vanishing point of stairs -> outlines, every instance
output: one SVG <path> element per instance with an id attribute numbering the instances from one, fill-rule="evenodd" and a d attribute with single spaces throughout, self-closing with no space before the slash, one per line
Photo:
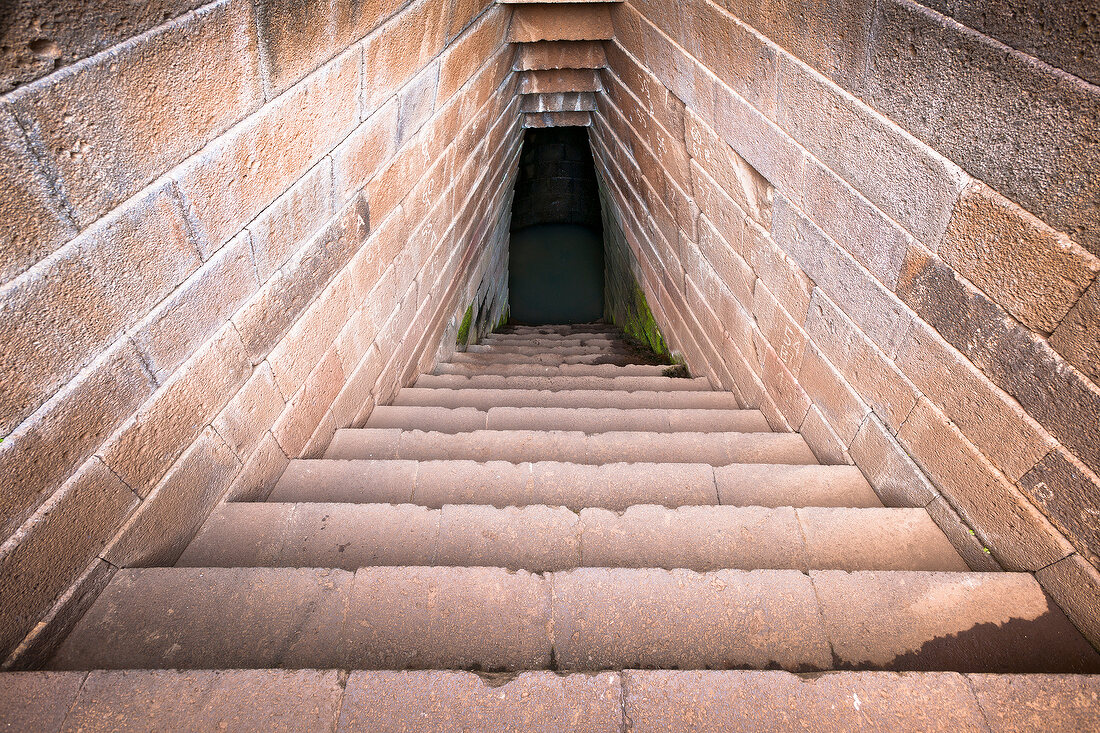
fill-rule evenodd
<path id="1" fill-rule="evenodd" d="M 987 721 L 1025 702 L 998 692 L 1004 679 L 1041 686 L 1049 699 L 1076 694 L 1055 676 L 1001 677 L 1005 673 L 1100 672 L 1100 658 L 1027 573 L 973 573 L 923 509 L 885 508 L 856 467 L 819 465 L 801 435 L 771 432 L 765 418 L 699 378 L 665 377 L 666 366 L 647 364 L 605 323 L 567 327 L 515 327 L 459 354 L 373 412 L 365 428 L 338 430 L 323 459 L 293 461 L 265 503 L 226 503 L 216 510 L 173 568 L 120 569 L 51 660 L 53 670 L 239 670 L 241 690 L 285 669 L 334 670 L 344 689 L 339 725 L 366 730 L 685 730 L 740 725 L 754 708 L 767 716 L 767 696 L 785 695 L 807 715 L 791 719 L 814 728 L 813 701 L 839 725 L 868 706 L 903 728 L 950 714 L 962 728 L 976 700 Z M 794 677 L 777 672 L 698 672 L 771 669 L 807 673 L 846 669 L 856 673 Z M 967 675 L 885 675 L 872 670 L 996 673 Z"/>

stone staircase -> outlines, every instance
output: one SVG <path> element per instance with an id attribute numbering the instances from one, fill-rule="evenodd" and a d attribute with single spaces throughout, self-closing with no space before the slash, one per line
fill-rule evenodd
<path id="1" fill-rule="evenodd" d="M 856 467 L 820 465 L 799 434 L 771 432 L 765 418 L 699 378 L 671 378 L 603 323 L 563 327 L 515 327 L 457 355 L 373 412 L 364 428 L 338 430 L 323 459 L 293 461 L 265 503 L 226 503 L 215 511 L 173 567 L 120 569 L 50 660 L 51 672 L 6 675 L 0 696 L 24 705 L 29 728 L 48 730 L 111 727 L 103 721 L 142 720 L 210 727 L 395 730 L 580 730 L 821 729 L 824 720 L 843 729 L 1013 728 L 1086 729 L 1100 718 L 1099 686 L 1100 657 L 1027 573 L 973 573 L 924 509 L 884 507 Z"/>

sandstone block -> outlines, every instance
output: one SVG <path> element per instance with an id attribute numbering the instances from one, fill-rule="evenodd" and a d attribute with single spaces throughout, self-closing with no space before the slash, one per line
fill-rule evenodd
<path id="1" fill-rule="evenodd" d="M 967 180 L 966 175 L 950 161 L 895 127 L 863 104 L 848 97 L 792 60 L 781 58 L 779 66 L 779 97 L 778 124 L 815 156 L 890 217 L 931 248 L 936 248 L 946 229 L 955 203 Z"/>
<path id="2" fill-rule="evenodd" d="M 396 96 L 398 115 L 396 131 L 396 145 L 399 150 L 425 123 L 435 113 L 437 106 L 442 107 L 443 100 L 437 97 L 440 75 L 440 61 L 434 60 L 416 74 L 413 79 L 403 86 Z M 449 116 L 450 108 L 441 112 L 441 116 L 436 122 L 441 125 Z"/>
<path id="3" fill-rule="evenodd" d="M 898 440 L 965 520 L 973 527 L 1001 565 L 1008 570 L 1036 570 L 1060 559 L 1072 552 L 1072 547 L 1039 511 L 983 457 L 931 403 L 922 398 L 898 433 Z"/>
<path id="4" fill-rule="evenodd" d="M 362 94 L 360 114 L 365 119 L 431 59 L 442 50 L 446 31 L 448 5 L 422 0 L 409 6 L 365 39 L 362 47 L 364 68 L 368 70 Z"/>
<path id="5" fill-rule="evenodd" d="M 898 352 L 896 363 L 926 397 L 937 405 L 982 452 L 995 465 L 1013 482 L 1018 479 L 1053 448 L 1055 442 L 1023 409 L 1014 399 L 992 383 L 958 351 L 948 344 L 931 328 L 916 320 Z"/>
<path id="6" fill-rule="evenodd" d="M 84 672 L 21 672 L 4 674 L 0 681 L 0 724 L 11 730 L 33 730 L 53 733 L 60 731 L 86 676 Z"/>
<path id="7" fill-rule="evenodd" d="M 1080 555 L 1075 553 L 1048 567 L 1042 569 L 1036 573 L 1036 577 L 1045 590 L 1049 593 L 1075 624 L 1094 645 L 1100 644 L 1100 616 L 1097 611 L 1100 607 L 1100 572 Z"/>
<path id="8" fill-rule="evenodd" d="M 512 43 L 530 43 L 542 41 L 567 41 L 606 40 L 613 37 L 613 29 L 610 14 L 605 4 L 576 3 L 561 5 L 520 4 L 514 9 L 508 33 L 508 41 Z"/>
<path id="9" fill-rule="evenodd" d="M 800 372 L 807 347 L 806 335 L 800 326 L 780 305 L 760 280 L 756 280 L 753 291 L 752 310 L 761 334 L 770 344 L 786 367 L 802 379 L 813 379 L 809 373 L 804 378 Z M 824 386 L 820 383 L 815 383 L 815 388 L 820 389 Z M 813 396 L 815 391 L 807 386 L 807 390 Z"/>
<path id="10" fill-rule="evenodd" d="M 1071 455 L 1059 448 L 1050 452 L 1019 480 L 1018 486 L 1066 535 L 1084 557 L 1094 562 L 1100 562 L 1100 480 Z"/>
<path id="11" fill-rule="evenodd" d="M 326 157 L 310 170 L 288 190 L 279 197 L 250 223 L 247 230 L 252 244 L 253 259 L 260 284 L 264 283 L 295 254 L 298 250 L 335 212 L 333 185 L 333 163 Z"/>
<path id="12" fill-rule="evenodd" d="M 208 424 L 247 379 L 252 370 L 238 334 L 229 324 L 187 361 L 98 452 L 104 461 L 138 496 L 146 497 L 180 454 L 198 437 L 204 426 Z"/>
<path id="13" fill-rule="evenodd" d="M 1089 376 L 1094 383 L 1100 384 L 1100 279 L 1088 288 L 1062 321 L 1050 338 L 1050 345 L 1068 361 L 1083 373 Z"/>
<path id="14" fill-rule="evenodd" d="M 562 675 L 552 672 L 524 672 L 513 678 L 501 678 L 499 686 L 496 680 L 467 672 L 445 671 L 407 671 L 403 672 L 353 672 L 349 679 L 340 714 L 338 731 L 379 730 L 398 725 L 433 733 L 456 730 L 486 730 L 576 733 L 617 733 L 621 728 L 620 673 L 606 672 L 595 675 Z"/>
<path id="15" fill-rule="evenodd" d="M 964 522 L 958 514 L 941 495 L 924 507 L 931 518 L 944 533 L 961 556 L 972 570 L 982 572 L 998 572 L 1003 569 L 978 537 L 976 532 Z"/>
<path id="16" fill-rule="evenodd" d="M 850 446 L 870 410 L 844 378 L 813 345 L 807 345 L 798 374 L 799 383 L 846 446 Z"/>
<path id="17" fill-rule="evenodd" d="M 77 228 L 67 206 L 50 183 L 44 168 L 34 156 L 30 146 L 6 103 L 0 106 L 0 222 L 0 285 L 10 280 L 77 234 Z"/>
<path id="18" fill-rule="evenodd" d="M 0 433 L 8 433 L 122 332 L 138 320 L 200 265 L 199 255 L 188 235 L 181 208 L 168 185 L 139 197 L 55 253 L 49 260 L 5 287 L 0 325 L 0 374 L 6 387 L 0 400 Z M 129 267 L 117 267 L 118 262 L 130 263 Z"/>
<path id="19" fill-rule="evenodd" d="M 517 49 L 512 69 L 516 71 L 559 69 L 596 69 L 606 66 L 606 57 L 601 43 L 593 41 L 546 41 L 521 45 Z"/>
<path id="20" fill-rule="evenodd" d="M 4 657 L 29 632 L 55 598 L 70 585 L 108 541 L 138 503 L 137 497 L 97 458 L 90 458 L 4 545 L 4 551 L 0 555 L 0 578 L 0 652 Z M 73 527 L 80 527 L 80 532 L 73 532 Z"/>
<path id="21" fill-rule="evenodd" d="M 1036 0 L 1024 0 L 1011 8 L 998 6 L 983 10 L 968 3 L 957 0 L 929 0 L 926 6 L 952 18 L 975 30 L 997 39 L 1006 45 L 1042 60 L 1094 84 L 1100 84 L 1100 60 L 1095 54 L 1081 53 L 1075 49 L 1095 48 L 1098 41 L 1096 25 L 1081 22 L 1091 7 L 1088 0 L 1071 0 L 1056 7 L 1047 6 Z"/>
<path id="22" fill-rule="evenodd" d="M 145 399 L 152 392 L 154 385 L 131 343 L 124 339 L 117 342 L 69 383 L 39 410 L 0 443 L 0 485 L 7 487 L 0 494 L 0 533 L 9 536 L 36 510 L 38 504 L 58 488 Z"/>
<path id="23" fill-rule="evenodd" d="M 998 192 L 1070 237 L 1093 254 L 1100 256 L 1100 181 L 1091 173 L 1100 163 L 1094 132 L 1100 124 L 1100 88 L 1050 68 L 910 1 L 893 0 L 876 5 L 875 32 L 869 51 L 866 96 L 868 103 Z M 938 114 L 923 114 L 932 105 Z"/>
<path id="24" fill-rule="evenodd" d="M 41 157 L 48 162 L 81 227 L 87 227 L 245 116 L 261 103 L 255 43 L 251 28 L 251 5 L 241 0 L 224 0 L 168 24 L 147 36 L 139 36 L 42 82 L 21 89 L 12 97 L 13 108 L 22 125 L 38 143 Z"/>
<path id="25" fill-rule="evenodd" d="M 760 36 L 716 4 L 705 0 L 691 0 L 686 3 L 669 6 L 663 18 L 679 20 L 682 31 L 676 35 L 674 25 L 670 28 L 657 21 L 657 26 L 680 42 L 692 57 L 708 69 L 724 83 L 766 116 L 773 119 L 776 115 L 777 50 Z M 656 4 L 650 3 L 646 13 L 652 12 Z"/>
<path id="26" fill-rule="evenodd" d="M 201 0 L 153 0 L 136 9 L 126 0 L 116 0 L 90 4 L 75 0 L 71 2 L 57 2 L 47 5 L 31 4 L 14 7 L 7 19 L 6 43 L 0 58 L 0 92 L 4 93 L 140 34 L 177 16 L 204 4 Z"/>
<path id="27" fill-rule="evenodd" d="M 210 428 L 206 428 L 148 495 L 104 551 L 102 557 L 116 567 L 142 567 L 172 565 L 189 543 L 213 507 L 224 494 L 240 469 L 240 463 L 229 446 Z"/>
<path id="28" fill-rule="evenodd" d="M 597 71 L 585 69 L 554 69 L 521 72 L 518 93 L 525 94 L 531 94 L 561 92 L 602 92 L 604 88 Z"/>
<path id="29" fill-rule="evenodd" d="M 559 93 L 543 93 L 522 95 L 520 111 L 524 113 L 567 112 L 590 112 L 596 110 L 595 94 L 586 92 L 561 92 Z"/>
<path id="30" fill-rule="evenodd" d="M 690 154 L 740 207 L 763 227 L 771 227 L 771 207 L 773 192 L 771 184 L 728 145 L 695 114 L 689 110 L 686 115 L 688 149 Z"/>
<path id="31" fill-rule="evenodd" d="M 357 119 L 356 97 L 359 85 L 359 52 L 354 50 L 338 57 L 218 140 L 174 174 L 208 250 L 212 251 L 239 231 L 244 225 L 285 191 L 350 132 Z"/>
<path id="32" fill-rule="evenodd" d="M 294 459 L 299 457 L 332 404 L 345 380 L 335 349 L 329 349 L 308 376 L 301 388 L 289 401 L 285 410 L 272 427 L 272 433 L 286 454 Z"/>
<path id="33" fill-rule="evenodd" d="M 282 412 L 285 404 L 283 396 L 276 386 L 270 365 L 264 361 L 253 372 L 250 378 L 213 421 L 212 425 L 219 435 L 242 461 L 246 460 L 264 437 L 266 432 Z"/>
<path id="34" fill-rule="evenodd" d="M 508 10 L 494 5 L 454 42 L 447 49 L 441 60 L 438 95 L 441 102 L 450 99 L 474 74 L 486 61 L 494 56 L 499 47 L 505 42 L 505 34 L 508 21 Z"/>
<path id="35" fill-rule="evenodd" d="M 276 384 L 283 395 L 293 395 L 327 351 L 332 350 L 331 345 L 348 319 L 350 307 L 350 280 L 346 277 L 338 277 L 313 303 L 268 356 Z"/>
<path id="36" fill-rule="evenodd" d="M 336 4 L 331 2 L 317 3 L 306 0 L 261 0 L 253 5 L 259 44 L 259 54 L 263 63 L 265 92 L 268 99 L 274 98 L 333 56 L 339 49 L 335 45 Z"/>
<path id="37" fill-rule="evenodd" d="M 829 236 L 849 253 L 889 290 L 894 290 L 906 252 L 915 242 L 914 238 L 836 174 L 815 161 L 807 160 L 805 168 L 801 205 L 807 216 Z"/>
<path id="38" fill-rule="evenodd" d="M 784 198 L 780 197 L 776 199 L 772 234 L 776 244 L 785 251 L 842 311 L 890 358 L 895 354 L 912 321 L 912 312 L 857 262 Z"/>
<path id="39" fill-rule="evenodd" d="M 797 429 L 811 449 L 819 462 L 825 465 L 842 465 L 854 463 L 848 451 L 848 447 L 830 424 L 816 405 L 811 404 L 801 425 Z"/>
<path id="40" fill-rule="evenodd" d="M 1100 412 L 1100 388 L 1066 363 L 1045 341 L 1021 326 L 1004 311 L 935 258 L 911 249 L 897 294 L 947 341 L 1012 397 L 1039 423 L 1094 471 L 1100 469 L 1100 425 L 1092 417 Z"/>
<path id="41" fill-rule="evenodd" d="M 624 670 L 624 713 L 636 733 L 686 733 L 705 730 L 737 730 L 753 724 L 761 730 L 811 730 L 826 723 L 836 730 L 854 731 L 866 728 L 870 720 L 887 730 L 909 733 L 921 733 L 943 726 L 949 729 L 982 729 L 986 720 L 964 676 L 953 673 L 904 674 L 836 672 L 819 675 L 797 675 L 779 671 L 714 671 Z"/>
<path id="42" fill-rule="evenodd" d="M 1017 675 L 969 674 L 967 678 L 991 728 L 995 730 L 1018 733 L 1039 727 L 1049 730 L 1074 731 L 1100 726 L 1100 691 L 1096 689 L 1095 677 L 1090 675 Z"/>
<path id="43" fill-rule="evenodd" d="M 143 728 L 222 728 L 294 730 L 330 730 L 338 714 L 343 693 L 339 672 L 335 670 L 265 670 L 117 670 L 97 671 L 89 674 L 66 721 L 67 730 L 93 730 L 108 721 L 123 730 L 139 730 Z"/>
<path id="44" fill-rule="evenodd" d="M 811 296 L 805 320 L 805 329 L 808 337 L 841 375 L 864 402 L 868 404 L 892 431 L 897 430 L 915 405 L 917 397 L 916 387 L 909 381 L 910 375 L 905 374 L 866 337 L 820 289 L 816 288 Z"/>
<path id="45" fill-rule="evenodd" d="M 1066 235 L 1055 231 L 1030 214 L 982 184 L 975 184 L 964 191 L 956 207 L 938 254 L 944 261 L 1028 327 L 1045 334 L 1054 330 L 1100 271 L 1100 261 L 1075 243 Z"/>
<path id="46" fill-rule="evenodd" d="M 852 458 L 886 506 L 897 507 L 924 507 L 937 498 L 940 494 L 881 421 L 872 415 L 863 423 L 849 449 Z"/>
<path id="47" fill-rule="evenodd" d="M 162 383 L 244 303 L 259 287 L 252 258 L 251 241 L 245 232 L 229 242 L 141 322 L 131 329 L 132 338 L 157 382 Z"/>
<path id="48" fill-rule="evenodd" d="M 268 498 L 290 462 L 271 433 L 265 433 L 258 446 L 248 458 L 224 496 L 224 501 L 229 502 L 263 501 Z"/>
<path id="49" fill-rule="evenodd" d="M 523 114 L 523 124 L 525 129 L 539 129 L 553 127 L 591 127 L 593 118 L 589 112 L 547 112 L 538 114 Z"/>

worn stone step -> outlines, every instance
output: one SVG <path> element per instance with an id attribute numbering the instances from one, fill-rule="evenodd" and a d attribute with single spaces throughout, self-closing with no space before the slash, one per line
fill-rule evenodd
<path id="1" fill-rule="evenodd" d="M 420 374 L 414 386 L 422 388 L 472 389 L 515 389 L 553 391 L 567 390 L 636 391 L 709 391 L 713 388 L 706 377 L 686 378 L 655 376 L 511 376 L 481 374 Z"/>
<path id="2" fill-rule="evenodd" d="M 485 410 L 497 407 L 594 408 L 637 409 L 738 410 L 740 406 L 736 396 L 730 392 L 670 391 L 559 390 L 485 389 L 455 389 L 408 387 L 400 390 L 392 403 L 396 406 L 444 407 L 454 408 L 469 407 Z"/>
<path id="3" fill-rule="evenodd" d="M 632 357 L 620 359 L 624 363 L 578 364 L 565 363 L 556 365 L 531 363 L 496 363 L 488 362 L 483 364 L 461 363 L 438 363 L 432 373 L 439 375 L 450 374 L 468 376 L 538 376 L 542 377 L 581 376 L 612 378 L 623 376 L 642 376 L 655 377 L 664 376 L 669 367 L 665 365 L 656 365 L 629 363 L 636 360 Z M 616 357 L 607 357 L 614 361 Z"/>
<path id="4" fill-rule="evenodd" d="M 590 506 L 620 511 L 637 504 L 659 504 L 671 507 L 697 505 L 761 506 L 882 507 L 881 502 L 859 470 L 852 466 L 735 464 L 718 468 L 703 464 L 679 463 L 612 463 L 596 465 L 543 461 L 530 463 L 478 462 L 470 460 L 292 460 L 269 497 L 269 501 L 294 502 L 410 503 L 435 508 L 448 504 L 485 504 L 501 507 L 545 504 L 579 510 Z"/>
<path id="5" fill-rule="evenodd" d="M 618 462 L 704 463 L 719 466 L 735 463 L 816 464 L 817 460 L 802 437 L 795 433 L 683 432 L 613 431 L 589 434 L 578 431 L 483 430 L 457 433 L 412 430 L 367 428 L 337 430 L 325 454 L 326 459 L 396 459 L 419 460 L 445 459 L 496 460 L 519 462 L 543 460 L 593 464 Z"/>
<path id="6" fill-rule="evenodd" d="M 846 509 L 697 506 L 674 508 L 652 505 L 632 506 L 622 513 L 590 507 L 575 513 L 564 507 L 536 506 L 499 508 L 483 505 L 444 505 L 440 510 L 408 504 L 282 503 L 232 503 L 217 507 L 176 564 L 182 567 L 332 567 L 350 570 L 371 566 L 489 566 L 543 572 L 585 567 L 651 568 L 684 568 L 699 571 L 726 569 L 773 569 L 918 570 L 965 571 L 969 568 L 924 509 Z"/>
<path id="7" fill-rule="evenodd" d="M 436 366 L 453 365 L 468 365 L 480 368 L 510 365 L 562 366 L 567 365 L 601 365 L 608 364 L 622 366 L 645 363 L 641 357 L 630 351 L 613 351 L 600 349 L 584 353 L 563 355 L 556 353 L 523 354 L 487 352 L 457 352 L 451 356 L 450 361 L 442 363 Z"/>
<path id="8" fill-rule="evenodd" d="M 569 343 L 569 345 L 520 345 L 498 344 L 478 344 L 467 346 L 465 354 L 504 354 L 536 356 L 541 355 L 552 355 L 569 356 L 611 353 L 625 353 L 629 351 L 625 343 L 616 343 L 608 341 L 602 341 L 594 343 Z"/>
<path id="9" fill-rule="evenodd" d="M 482 430 L 569 430 L 589 433 L 617 431 L 692 432 L 770 432 L 770 425 L 759 410 L 683 409 L 648 409 L 525 407 L 494 407 L 484 410 L 469 407 L 455 408 L 403 406 L 379 406 L 374 408 L 365 426 L 369 428 L 400 428 L 455 433 Z"/>
<path id="10" fill-rule="evenodd" d="M 581 335 L 565 337 L 555 336 L 535 336 L 496 334 L 489 334 L 481 339 L 478 345 L 489 347 L 500 346 L 513 346 L 523 348 L 529 348 L 549 346 L 573 347 L 580 346 L 608 347 L 615 346 L 620 346 L 628 344 L 620 334 L 603 334 Z"/>
<path id="11" fill-rule="evenodd" d="M 119 569 L 46 666 L 55 670 L 147 668 L 198 669 L 240 668 L 444 669 L 593 671 L 628 668 L 701 669 L 776 668 L 805 671 L 841 668 L 915 671 L 1093 673 L 1100 671 L 1100 656 L 1046 596 L 1032 575 L 1021 573 L 866 572 L 773 570 L 696 572 L 685 570 L 585 568 L 543 575 L 495 568 L 377 567 L 355 571 L 279 568 L 171 568 Z"/>
<path id="12" fill-rule="evenodd" d="M 1100 677 L 1088 675 L 1015 674 L 962 674 L 947 672 L 836 672 L 797 674 L 784 671 L 631 670 L 573 674 L 537 671 L 498 675 L 449 670 L 373 671 L 251 669 L 247 670 L 102 670 L 91 672 L 21 672 L 0 674 L 0 730 L 47 732 L 107 730 L 199 730 L 224 728 L 229 720 L 240 730 L 415 731 L 426 733 L 487 730 L 532 733 L 684 733 L 744 730 L 781 731 L 822 729 L 822 720 L 836 731 L 887 730 L 896 733 L 924 733 L 931 730 L 1043 731 L 1047 733 L 1074 733 L 1100 729 Z"/>

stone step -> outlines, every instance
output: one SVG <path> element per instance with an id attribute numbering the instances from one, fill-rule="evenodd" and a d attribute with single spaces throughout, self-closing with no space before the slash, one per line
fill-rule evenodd
<path id="1" fill-rule="evenodd" d="M 572 343 L 563 346 L 538 344 L 528 345 L 500 344 L 479 344 L 471 345 L 466 348 L 465 354 L 507 354 L 532 356 L 549 355 L 570 356 L 613 353 L 628 353 L 629 349 L 624 342 L 617 343 L 601 341 L 594 343 Z"/>
<path id="2" fill-rule="evenodd" d="M 537 335 L 492 333 L 483 337 L 479 343 L 487 345 L 515 345 L 520 346 L 555 345 L 566 346 L 589 345 L 606 345 L 627 343 L 622 333 L 612 332 L 600 333 L 565 335 L 535 334 Z"/>
<path id="3" fill-rule="evenodd" d="M 451 365 L 468 365 L 480 368 L 508 365 L 560 366 L 567 365 L 614 365 L 623 366 L 637 364 L 644 364 L 643 359 L 633 352 L 601 349 L 574 354 L 566 354 L 552 353 L 545 351 L 535 354 L 501 353 L 493 352 L 455 352 L 449 361 L 436 366 Z"/>
<path id="4" fill-rule="evenodd" d="M 379 406 L 374 408 L 365 426 L 369 428 L 399 428 L 454 433 L 482 430 L 569 430 L 590 433 L 617 431 L 689 432 L 770 432 L 770 426 L 759 410 L 570 408 L 543 407 L 494 407 L 484 410 L 469 407 L 457 408 L 400 406 Z"/>
<path id="5" fill-rule="evenodd" d="M 571 363 L 554 364 L 522 363 L 438 363 L 432 372 L 437 375 L 490 376 L 534 376 L 538 377 L 583 376 L 611 378 L 623 376 L 642 376 L 655 377 L 664 376 L 669 367 L 665 365 L 656 365 L 629 363 L 636 360 L 632 357 L 618 359 L 624 363 L 575 364 Z M 615 356 L 606 358 L 616 360 Z M 579 357 L 568 357 L 574 359 Z"/>
<path id="6" fill-rule="evenodd" d="M 671 507 L 699 505 L 826 507 L 882 507 L 880 500 L 857 468 L 850 466 L 735 464 L 723 467 L 686 463 L 614 463 L 591 465 L 545 461 L 515 464 L 501 461 L 477 462 L 470 460 L 319 460 L 292 460 L 267 500 L 277 502 L 411 503 L 436 509 L 446 504 L 485 504 L 499 507 L 537 505 L 563 506 L 576 510 L 592 507 L 621 511 L 638 504 L 659 504 Z"/>
<path id="7" fill-rule="evenodd" d="M 191 669 L 458 669 L 507 672 L 530 670 L 593 671 L 628 668 L 693 669 L 775 668 L 802 671 L 838 669 L 918 671 L 1100 673 L 1100 656 L 1046 596 L 1032 575 L 1024 573 L 867 572 L 774 570 L 697 572 L 682 570 L 585 568 L 539 575 L 500 568 L 376 567 L 356 570 L 269 568 L 167 568 L 119 569 L 46 666 L 54 670 L 152 668 Z"/>
<path id="8" fill-rule="evenodd" d="M 409 387 L 400 390 L 393 401 L 394 406 L 447 407 L 451 408 L 470 407 L 485 410 L 495 407 L 595 408 L 640 409 L 735 410 L 741 408 L 736 396 L 728 392 L 682 391 L 559 390 L 487 389 L 456 389 Z"/>
<path id="9" fill-rule="evenodd" d="M 614 325 L 601 322 L 591 322 L 593 323 L 528 325 L 514 324 L 506 327 L 497 333 L 511 333 L 520 334 L 541 333 L 560 334 L 606 332 L 614 332 L 618 330 Z"/>
<path id="10" fill-rule="evenodd" d="M 464 459 L 484 461 L 499 460 L 514 462 L 545 460 L 592 464 L 615 462 L 703 463 L 720 466 L 736 463 L 816 464 L 817 460 L 802 437 L 795 433 L 682 432 L 676 433 L 621 431 L 588 434 L 578 431 L 484 430 L 457 433 L 411 430 L 366 428 L 337 430 L 325 454 L 329 459 L 404 459 L 409 460 Z"/>
<path id="11" fill-rule="evenodd" d="M 813 569 L 965 571 L 970 570 L 924 509 L 850 509 L 690 506 L 673 509 L 654 505 L 632 506 L 622 513 L 590 507 L 575 513 L 564 507 L 536 506 L 499 508 L 482 505 L 445 505 L 439 510 L 407 504 L 285 503 L 231 503 L 217 507 L 176 564 L 181 567 L 321 567 L 351 570 L 372 566 L 485 566 L 544 572 L 586 567 L 691 569 L 697 571 L 728 569 Z"/>
<path id="12" fill-rule="evenodd" d="M 47 732 L 107 730 L 215 730 L 232 721 L 235 730 L 419 731 L 429 733 L 488 730 L 533 733 L 683 733 L 726 730 L 812 730 L 825 720 L 836 731 L 879 729 L 900 733 L 924 733 L 930 730 L 1044 731 L 1048 733 L 1073 733 L 1100 729 L 1100 677 L 1087 675 L 846 672 L 795 674 L 783 671 L 707 671 L 633 670 L 564 674 L 539 670 L 504 676 L 445 670 L 401 671 L 248 669 L 244 670 L 101 670 L 90 672 L 21 672 L 0 674 L 0 730 Z"/>
<path id="13" fill-rule="evenodd" d="M 712 387 L 707 377 L 684 378 L 657 376 L 510 376 L 479 374 L 421 374 L 414 385 L 421 388 L 476 389 L 516 389 L 550 391 L 571 390 L 632 391 L 710 391 Z"/>

